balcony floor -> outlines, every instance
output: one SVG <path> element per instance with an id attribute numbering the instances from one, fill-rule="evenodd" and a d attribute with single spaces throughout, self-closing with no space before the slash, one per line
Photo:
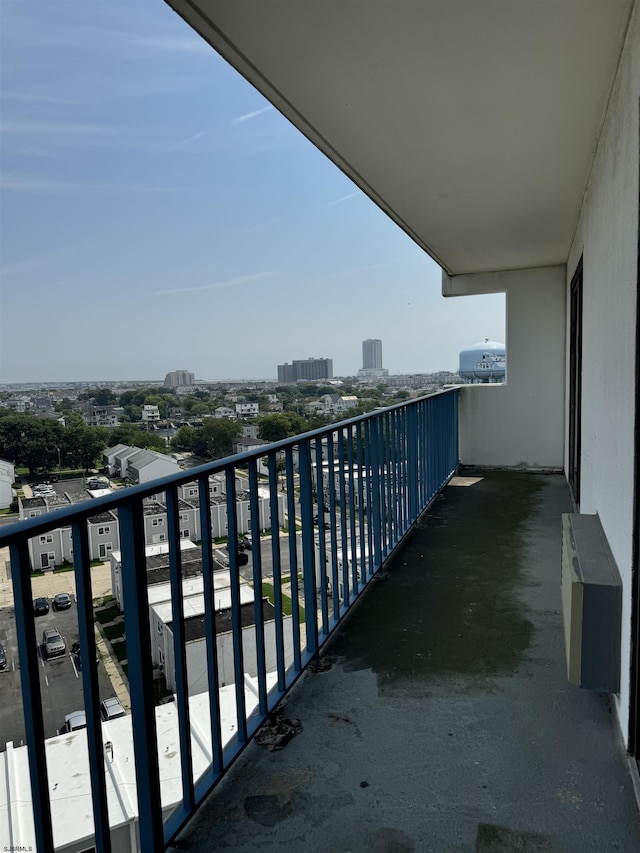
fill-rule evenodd
<path id="1" fill-rule="evenodd" d="M 279 753 L 252 744 L 180 837 L 180 848 L 193 851 L 321 851 L 325 853 L 507 853 L 574 853 L 640 850 L 640 825 L 630 774 L 614 728 L 608 697 L 571 687 L 566 680 L 560 594 L 560 513 L 572 510 L 567 484 L 561 476 L 477 472 L 478 482 L 448 486 L 386 572 L 374 581 L 325 654 L 335 662 L 328 671 L 305 675 L 287 702 L 285 716 L 299 719 L 305 728 Z"/>

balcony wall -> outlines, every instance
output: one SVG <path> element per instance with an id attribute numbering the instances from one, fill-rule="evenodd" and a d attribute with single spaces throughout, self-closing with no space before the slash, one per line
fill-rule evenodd
<path id="1" fill-rule="evenodd" d="M 443 275 L 443 296 L 461 296 L 504 292 L 506 296 L 506 330 L 507 377 L 505 385 L 474 385 L 461 387 L 460 412 L 460 460 L 462 464 L 546 470 L 562 470 L 564 466 L 565 372 L 565 267 L 557 267 L 455 276 Z"/>

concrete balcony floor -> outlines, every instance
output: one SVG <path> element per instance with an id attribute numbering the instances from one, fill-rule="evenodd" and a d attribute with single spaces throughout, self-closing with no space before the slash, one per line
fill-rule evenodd
<path id="1" fill-rule="evenodd" d="M 299 719 L 305 728 L 279 753 L 252 744 L 179 838 L 179 847 L 198 853 L 221 850 L 344 853 L 505 853 L 509 851 L 572 853 L 640 850 L 640 823 L 627 761 L 617 738 L 608 698 L 567 684 L 560 598 L 560 513 L 572 510 L 567 484 L 561 476 L 481 472 L 448 486 L 391 565 L 370 588 L 324 655 L 334 662 L 329 670 L 305 675 L 286 703 L 285 716 Z"/>

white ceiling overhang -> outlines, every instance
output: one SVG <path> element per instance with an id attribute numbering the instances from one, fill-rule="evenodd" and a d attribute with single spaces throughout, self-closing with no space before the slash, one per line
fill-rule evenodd
<path id="1" fill-rule="evenodd" d="M 340 2 L 310 0 L 166 0 L 175 10 L 338 166 L 450 274 L 556 265 L 566 261 L 628 26 L 633 0 L 352 0 Z"/>

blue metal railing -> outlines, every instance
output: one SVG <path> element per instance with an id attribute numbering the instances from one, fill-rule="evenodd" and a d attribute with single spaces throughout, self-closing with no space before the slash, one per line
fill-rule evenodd
<path id="1" fill-rule="evenodd" d="M 99 512 L 115 511 L 119 523 L 122 589 L 135 761 L 140 850 L 157 852 L 166 846 L 319 650 L 374 574 L 384 565 L 425 508 L 453 474 L 458 464 L 457 391 L 452 390 L 395 406 L 171 476 L 11 525 L 0 532 L 0 547 L 9 545 L 22 687 L 37 850 L 53 851 L 54 843 L 37 643 L 33 622 L 29 540 L 59 528 L 71 527 L 77 598 L 79 640 L 85 661 L 96 660 L 88 521 Z M 167 516 L 177 725 L 179 735 L 181 795 L 173 802 L 161 802 L 162 771 L 159 764 L 145 545 L 144 499 L 164 491 Z M 194 770 L 194 736 L 192 727 L 179 513 L 179 487 L 197 482 L 203 579 L 205 665 L 208 682 L 208 762 L 204 772 Z M 230 587 L 235 716 L 232 734 L 224 727 L 218 641 L 211 517 L 210 476 L 225 477 Z M 105 778 L 105 749 L 99 711 L 100 697 L 97 667 L 82 667 L 96 852 L 112 850 Z M 241 531 L 238 518 L 238 475 L 248 479 L 250 529 Z M 236 543 L 244 531 L 251 535 L 251 566 L 243 580 Z M 248 652 L 256 667 L 256 702 L 248 702 L 244 686 Z M 253 588 L 252 628 L 243 627 L 242 592 L 248 582 Z M 274 631 L 268 630 L 263 603 L 264 584 L 272 590 Z M 268 490 L 268 520 L 259 492 Z M 274 650 L 272 670 L 265 663 Z M 266 457 L 266 475 L 258 475 Z"/>

